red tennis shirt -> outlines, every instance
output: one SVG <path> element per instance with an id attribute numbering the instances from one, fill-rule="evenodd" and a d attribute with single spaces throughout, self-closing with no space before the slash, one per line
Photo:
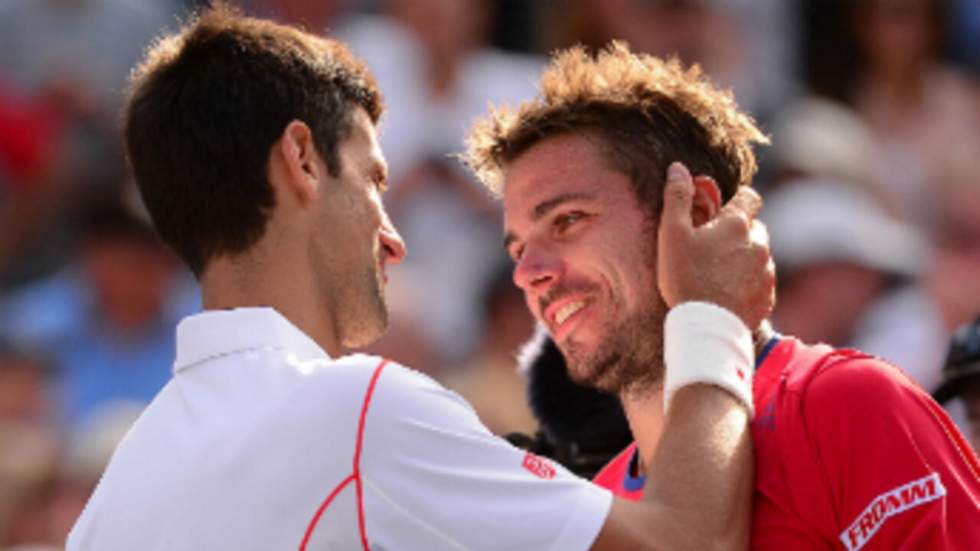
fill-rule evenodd
<path id="1" fill-rule="evenodd" d="M 808 346 L 793 338 L 780 337 L 771 341 L 761 357 L 754 380 L 753 397 L 757 409 L 752 425 L 756 466 L 751 545 L 753 549 L 980 550 L 980 467 L 977 457 L 940 406 L 899 370 L 881 360 L 852 350 L 837 350 L 824 345 Z M 624 498 L 637 500 L 642 496 L 643 478 L 637 473 L 636 445 L 632 444 L 597 474 L 593 482 Z"/>

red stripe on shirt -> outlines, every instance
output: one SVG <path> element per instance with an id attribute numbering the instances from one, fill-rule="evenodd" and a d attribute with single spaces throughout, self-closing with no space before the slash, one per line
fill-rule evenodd
<path id="1" fill-rule="evenodd" d="M 363 507 L 363 497 L 359 466 L 362 448 L 364 428 L 368 409 L 377 381 L 383 369 L 388 363 L 388 359 L 383 359 L 376 368 L 369 383 L 362 405 L 358 426 L 355 451 L 353 461 L 353 472 L 334 488 L 317 510 L 307 527 L 298 551 L 305 551 L 313 531 L 325 511 L 334 499 L 349 482 L 355 482 L 359 529 L 363 550 L 369 551 Z"/>
<path id="2" fill-rule="evenodd" d="M 378 379 L 383 369 L 388 363 L 388 359 L 383 359 L 376 368 L 368 387 L 363 403 L 358 428 L 356 446 L 353 464 L 353 471 L 355 480 L 359 527 L 362 544 L 365 551 L 370 551 L 368 545 L 363 507 L 363 496 L 359 465 L 362 448 L 363 436 L 366 417 L 372 395 Z"/>
<path id="3" fill-rule="evenodd" d="M 308 525 L 299 549 L 301 551 L 305 551 L 305 550 L 314 528 L 325 510 L 332 501 L 349 482 L 355 478 L 355 475 L 352 473 L 333 489 L 333 490 L 318 509 Z"/>

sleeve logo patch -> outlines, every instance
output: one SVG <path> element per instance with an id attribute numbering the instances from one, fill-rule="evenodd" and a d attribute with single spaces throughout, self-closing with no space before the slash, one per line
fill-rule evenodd
<path id="1" fill-rule="evenodd" d="M 547 480 L 554 478 L 556 474 L 556 470 L 549 460 L 546 459 L 528 451 L 523 458 L 522 466 L 527 470 L 539 478 Z"/>
<path id="2" fill-rule="evenodd" d="M 840 534 L 840 539 L 848 551 L 857 551 L 863 547 L 889 518 L 913 508 L 946 496 L 946 490 L 940 480 L 938 473 L 934 473 L 922 478 L 908 483 L 877 496 L 846 530 Z"/>

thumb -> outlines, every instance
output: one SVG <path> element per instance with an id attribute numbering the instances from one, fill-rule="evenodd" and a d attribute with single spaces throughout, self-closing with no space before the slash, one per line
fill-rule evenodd
<path id="1" fill-rule="evenodd" d="M 668 167 L 666 184 L 664 189 L 663 206 L 660 223 L 660 233 L 663 239 L 678 231 L 693 231 L 693 224 L 691 213 L 694 191 L 694 187 L 691 175 L 687 168 L 680 162 L 674 162 Z"/>

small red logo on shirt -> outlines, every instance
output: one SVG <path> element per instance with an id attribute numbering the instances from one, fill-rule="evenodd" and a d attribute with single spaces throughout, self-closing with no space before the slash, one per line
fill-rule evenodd
<path id="1" fill-rule="evenodd" d="M 556 470 L 549 460 L 546 459 L 530 452 L 526 452 L 522 464 L 524 468 L 539 478 L 547 480 L 553 478 L 556 474 Z"/>
<path id="2" fill-rule="evenodd" d="M 946 495 L 946 490 L 940 480 L 937 472 L 922 478 L 911 482 L 877 496 L 844 532 L 840 534 L 840 540 L 849 551 L 857 551 L 863 547 L 889 518 L 910 509 L 940 498 Z"/>

